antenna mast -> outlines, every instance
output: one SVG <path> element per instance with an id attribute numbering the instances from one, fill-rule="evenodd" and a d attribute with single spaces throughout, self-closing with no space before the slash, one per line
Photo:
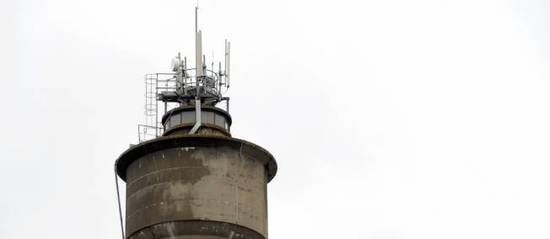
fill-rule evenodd
<path id="1" fill-rule="evenodd" d="M 193 126 L 189 133 L 194 135 L 201 127 L 204 120 L 200 118 L 204 107 L 213 107 L 225 100 L 225 110 L 229 112 L 229 97 L 222 96 L 230 86 L 230 43 L 226 38 L 224 48 L 224 69 L 221 69 L 221 60 L 217 72 L 212 64 L 211 69 L 206 65 L 207 60 L 203 52 L 202 37 L 202 31 L 199 27 L 198 22 L 199 9 L 198 2 L 195 8 L 194 44 L 195 50 L 195 61 L 194 68 L 191 67 L 192 63 L 187 63 L 187 58 L 178 54 L 172 61 L 172 73 L 156 73 L 146 75 L 147 91 L 146 109 L 147 115 L 146 125 L 139 125 L 140 141 L 160 136 L 166 129 L 161 119 L 165 113 L 176 107 L 193 107 L 196 112 Z M 215 59 L 208 59 L 213 62 Z"/>

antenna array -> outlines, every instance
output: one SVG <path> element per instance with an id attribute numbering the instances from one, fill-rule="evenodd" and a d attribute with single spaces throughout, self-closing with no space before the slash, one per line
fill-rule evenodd
<path id="1" fill-rule="evenodd" d="M 214 62 L 208 67 L 202 47 L 202 32 L 198 27 L 198 6 L 195 9 L 195 64 L 194 68 L 188 67 L 188 62 L 186 57 L 182 58 L 180 53 L 172 60 L 171 73 L 160 73 L 146 74 L 145 79 L 146 83 L 145 124 L 138 125 L 139 138 L 139 142 L 151 139 L 160 136 L 164 130 L 160 121 L 161 116 L 172 108 L 183 106 L 195 106 L 197 118 L 196 120 L 197 124 L 193 127 L 190 133 L 194 134 L 200 125 L 201 105 L 213 106 L 225 100 L 226 105 L 226 111 L 229 111 L 229 97 L 222 96 L 230 86 L 230 43 L 226 38 L 225 42 L 224 69 L 222 69 L 222 63 L 219 61 L 218 69 L 214 69 Z"/>

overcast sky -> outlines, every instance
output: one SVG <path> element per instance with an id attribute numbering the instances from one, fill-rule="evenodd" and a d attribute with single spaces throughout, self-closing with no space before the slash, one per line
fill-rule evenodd
<path id="1" fill-rule="evenodd" d="M 200 21 L 207 57 L 221 59 L 225 38 L 232 40 L 232 87 L 230 91 L 233 136 L 254 142 L 268 149 L 279 161 L 279 173 L 269 185 L 269 234 L 271 239 L 314 238 L 423 239 L 550 238 L 550 3 L 546 1 L 463 0 L 459 1 L 350 1 L 278 1 L 201 0 Z M 143 121 L 143 74 L 169 71 L 170 60 L 179 51 L 188 56 L 193 54 L 193 1 L 33 0 L 0 0 L 0 70 L 2 74 L 0 149 L 0 239 L 32 238 L 120 238 L 113 173 L 113 161 L 137 139 L 137 124 Z"/>

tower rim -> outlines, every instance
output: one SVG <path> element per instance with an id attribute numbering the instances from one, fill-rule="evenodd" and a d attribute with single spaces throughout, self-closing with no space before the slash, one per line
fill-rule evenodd
<path id="1" fill-rule="evenodd" d="M 168 111 L 162 116 L 161 120 L 161 124 L 165 124 L 166 120 L 172 115 L 180 112 L 189 111 L 196 111 L 195 106 L 191 105 L 186 105 L 188 106 L 180 106 L 172 109 Z M 228 119 L 228 123 L 230 127 L 232 124 L 232 118 L 230 114 L 227 111 L 215 106 L 202 105 L 200 110 L 210 111 L 214 111 L 223 114 Z"/>
<path id="2" fill-rule="evenodd" d="M 242 139 L 218 136 L 192 135 L 178 135 L 176 136 L 163 136 L 134 145 L 122 153 L 115 162 L 115 170 L 117 174 L 122 180 L 126 181 L 126 169 L 135 161 L 147 154 L 166 149 L 180 147 L 216 147 L 225 146 L 238 149 L 240 153 L 245 155 L 255 160 L 261 161 L 265 167 L 267 175 L 267 182 L 270 182 L 275 176 L 277 172 L 277 163 L 273 155 L 268 151 L 262 147 L 251 142 Z"/>

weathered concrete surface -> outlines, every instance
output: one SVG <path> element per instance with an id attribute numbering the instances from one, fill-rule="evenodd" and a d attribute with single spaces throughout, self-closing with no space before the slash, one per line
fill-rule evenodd
<path id="1" fill-rule="evenodd" d="M 202 221 L 179 221 L 175 222 L 171 222 L 158 224 L 145 228 L 134 234 L 129 238 L 134 239 L 147 239 L 154 238 L 158 239 L 162 238 L 193 239 L 222 239 L 220 238 L 229 239 L 227 238 L 236 239 L 265 239 L 262 235 L 250 229 L 234 224 L 220 222 Z"/>
<path id="2" fill-rule="evenodd" d="M 174 238 L 189 239 L 228 238 L 257 239 L 267 238 L 267 182 L 274 176 L 276 165 L 271 155 L 266 151 L 259 150 L 256 145 L 234 139 L 211 138 L 208 142 L 206 137 L 188 137 L 184 139 L 179 138 L 167 139 L 174 142 L 160 142 L 163 146 L 140 146 L 125 152 L 117 162 L 117 172 L 125 171 L 123 178 L 127 181 L 126 228 L 126 237 L 143 239 L 154 238 Z M 150 142 L 150 144 L 159 144 L 159 142 Z M 134 159 L 129 156 L 140 156 Z"/>

